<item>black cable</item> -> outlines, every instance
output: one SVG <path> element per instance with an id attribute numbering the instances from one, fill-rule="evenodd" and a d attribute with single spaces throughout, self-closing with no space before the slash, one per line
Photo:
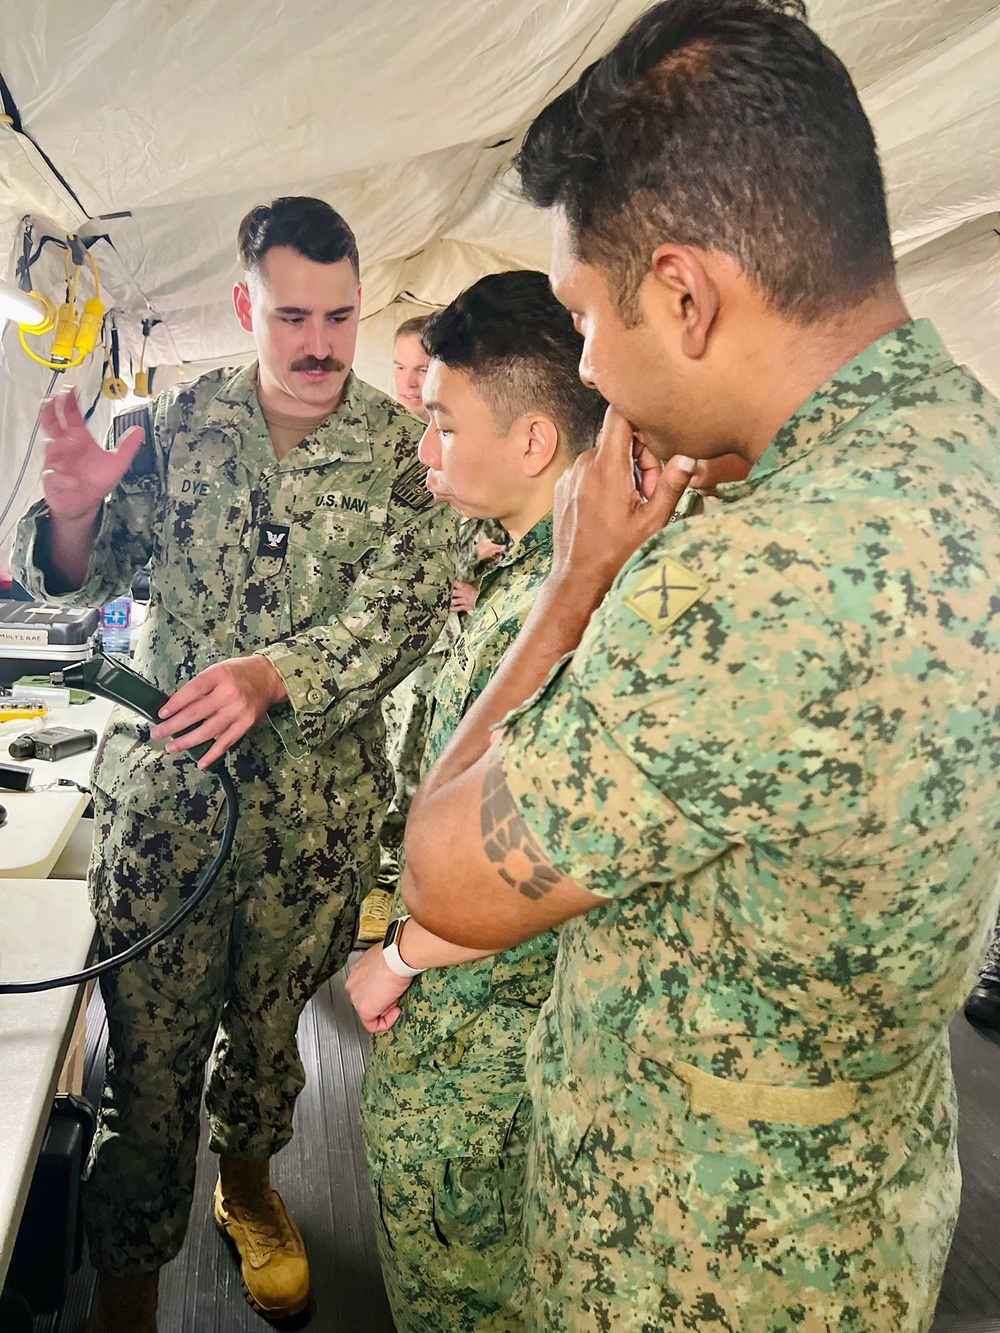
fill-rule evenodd
<path id="1" fill-rule="evenodd" d="M 128 962 L 145 952 L 169 934 L 177 930 L 205 898 L 230 854 L 239 817 L 239 801 L 235 784 L 224 764 L 220 763 L 209 770 L 217 776 L 225 796 L 227 812 L 221 843 L 218 851 L 195 891 L 169 919 L 149 934 L 121 952 L 77 973 L 31 982 L 0 982 L 0 994 L 24 994 L 82 984 Z"/>
<path id="2" fill-rule="evenodd" d="M 35 148 L 51 171 L 87 218 L 91 219 L 89 214 L 75 192 L 35 139 L 25 131 L 18 107 L 2 74 L 0 74 L 0 97 L 5 113 L 10 115 L 14 131 L 28 140 Z"/>
<path id="3" fill-rule="evenodd" d="M 102 383 L 97 392 L 91 404 L 83 414 L 84 421 L 89 425 L 94 413 L 98 406 L 103 395 L 103 374 L 102 377 Z"/>

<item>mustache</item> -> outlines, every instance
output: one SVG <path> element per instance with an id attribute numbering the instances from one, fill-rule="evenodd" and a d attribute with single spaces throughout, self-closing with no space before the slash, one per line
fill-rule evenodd
<path id="1" fill-rule="evenodd" d="M 327 357 L 321 360 L 311 356 L 301 359 L 290 366 L 291 371 L 310 371 L 339 372 L 346 369 L 345 363 L 333 357 Z"/>

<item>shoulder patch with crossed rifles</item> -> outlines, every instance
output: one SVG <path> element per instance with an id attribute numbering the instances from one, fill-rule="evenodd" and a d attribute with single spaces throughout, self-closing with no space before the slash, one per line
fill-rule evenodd
<path id="1" fill-rule="evenodd" d="M 670 556 L 662 558 L 645 573 L 638 585 L 623 601 L 631 610 L 655 629 L 662 630 L 670 626 L 704 594 L 708 585 Z"/>

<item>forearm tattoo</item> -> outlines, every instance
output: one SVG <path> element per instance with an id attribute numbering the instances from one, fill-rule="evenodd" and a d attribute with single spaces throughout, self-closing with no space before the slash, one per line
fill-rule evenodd
<path id="1" fill-rule="evenodd" d="M 519 813 L 508 789 L 497 746 L 484 780 L 481 810 L 481 828 L 486 854 L 504 881 L 530 899 L 537 900 L 550 891 L 562 877 L 548 862 Z"/>

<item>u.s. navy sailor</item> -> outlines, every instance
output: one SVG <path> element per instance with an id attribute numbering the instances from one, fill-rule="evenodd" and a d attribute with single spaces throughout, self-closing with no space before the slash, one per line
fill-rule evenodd
<path id="1" fill-rule="evenodd" d="M 308 1301 L 308 1273 L 300 1235 L 268 1182 L 267 1161 L 291 1139 L 293 1104 L 305 1080 L 294 1033 L 307 998 L 347 959 L 360 900 L 375 879 L 379 828 L 391 790 L 379 701 L 434 643 L 446 613 L 454 571 L 454 522 L 428 495 L 417 453 L 419 422 L 350 372 L 359 312 L 357 254 L 350 228 L 321 200 L 289 199 L 253 211 L 240 229 L 245 282 L 236 291 L 237 313 L 258 342 L 259 362 L 169 389 L 142 411 L 142 438 L 125 430 L 119 455 L 98 450 L 71 401 L 48 404 L 47 498 L 21 521 L 16 568 L 38 596 L 99 605 L 128 587 L 135 568 L 152 561 L 150 606 L 134 661 L 137 669 L 172 698 L 154 735 L 174 738 L 157 749 L 133 716 L 117 713 L 102 744 L 93 773 L 98 825 L 90 888 L 105 952 L 133 942 L 166 917 L 196 883 L 212 849 L 221 798 L 216 782 L 180 752 L 191 740 L 212 739 L 239 784 L 242 811 L 234 855 L 205 903 L 180 933 L 103 981 L 109 1024 L 109 1069 L 85 1198 L 91 1253 L 103 1279 L 94 1328 L 152 1329 L 156 1271 L 181 1248 L 192 1194 L 204 1065 L 215 1047 L 206 1096 L 214 1150 L 222 1155 L 215 1218 L 240 1251 L 250 1303 L 269 1315 L 293 1314 Z M 133 453 L 134 459 L 117 486 L 100 480 Z M 85 529 L 77 552 L 64 553 L 77 524 Z"/>

